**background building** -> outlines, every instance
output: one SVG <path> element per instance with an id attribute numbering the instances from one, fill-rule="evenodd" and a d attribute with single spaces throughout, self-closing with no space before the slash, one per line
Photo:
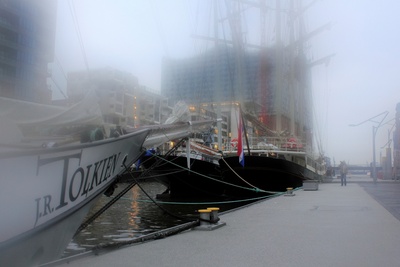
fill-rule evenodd
<path id="1" fill-rule="evenodd" d="M 67 82 L 67 93 L 70 104 L 77 103 L 91 90 L 95 90 L 99 98 L 101 111 L 105 122 L 111 125 L 127 126 L 136 127 L 146 125 L 162 124 L 172 112 L 172 108 L 168 106 L 168 102 L 166 98 L 149 90 L 149 88 L 139 85 L 137 77 L 129 73 L 110 68 L 103 68 L 89 71 L 80 71 L 68 73 Z"/>
<path id="2" fill-rule="evenodd" d="M 162 93 L 169 96 L 169 101 L 173 104 L 180 100 L 186 101 L 189 103 L 196 103 L 219 102 L 236 100 L 247 101 L 255 101 L 259 99 L 258 80 L 258 75 L 259 55 L 255 53 L 239 54 L 230 47 L 224 47 L 222 46 L 208 51 L 201 55 L 192 58 L 175 60 L 164 58 L 162 69 Z M 237 56 L 240 56 L 243 63 L 240 71 L 239 68 Z M 239 77 L 244 81 L 240 84 Z M 237 74 L 242 71 L 241 77 Z"/>
<path id="3" fill-rule="evenodd" d="M 128 108 L 126 114 L 130 123 L 127 124 L 135 127 L 147 125 L 162 124 L 165 122 L 172 112 L 172 107 L 168 106 L 168 99 L 164 97 L 159 94 L 154 92 L 149 88 L 145 86 L 139 86 L 137 90 L 132 94 L 126 94 L 125 97 L 127 99 L 129 98 L 131 102 L 126 106 L 130 108 Z"/>
<path id="4" fill-rule="evenodd" d="M 0 2 L 0 96 L 8 97 L 23 100 L 44 103 L 49 103 L 51 100 L 51 91 L 47 84 L 47 78 L 49 77 L 48 64 L 53 61 L 55 40 L 57 5 L 57 1 L 49 0 L 32 1 L 30 0 L 4 0 Z"/>
<path id="5" fill-rule="evenodd" d="M 295 54 L 291 52 L 291 48 L 260 50 L 247 50 L 237 51 L 231 47 L 227 46 L 212 50 L 193 58 L 177 60 L 173 59 L 164 59 L 163 64 L 161 92 L 168 97 L 171 105 L 177 101 L 182 100 L 192 104 L 239 102 L 246 111 L 254 116 L 257 121 L 273 132 L 296 136 L 304 142 L 310 141 L 312 125 L 312 112 L 310 74 L 305 57 L 299 52 Z M 253 120 L 254 125 L 258 124 Z"/>

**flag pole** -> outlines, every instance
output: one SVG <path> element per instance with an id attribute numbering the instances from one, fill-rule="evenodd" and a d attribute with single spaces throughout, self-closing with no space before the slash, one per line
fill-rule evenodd
<path id="1" fill-rule="evenodd" d="M 244 132 L 246 142 L 248 151 L 248 155 L 250 156 L 250 147 L 248 139 L 246 127 L 244 119 L 243 114 L 241 107 L 241 105 L 239 102 L 240 118 L 242 122 L 242 125 Z"/>

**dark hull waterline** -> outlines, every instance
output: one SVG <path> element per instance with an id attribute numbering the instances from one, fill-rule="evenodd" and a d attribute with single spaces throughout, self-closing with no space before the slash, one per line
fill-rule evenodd
<path id="1" fill-rule="evenodd" d="M 275 158 L 259 156 L 245 156 L 245 167 L 240 164 L 237 156 L 228 157 L 219 160 L 219 166 L 211 162 L 195 159 L 190 159 L 190 172 L 187 168 L 187 158 L 179 156 L 167 156 L 153 171 L 158 175 L 162 175 L 162 181 L 169 187 L 169 196 L 173 198 L 194 198 L 211 197 L 243 199 L 244 198 L 264 196 L 271 194 L 262 191 L 281 192 L 285 192 L 288 187 L 296 188 L 302 186 L 304 180 L 313 179 L 317 178 L 316 174 L 302 166 L 287 160 Z M 148 161 L 145 165 L 148 167 L 156 160 Z"/>
<path id="2" fill-rule="evenodd" d="M 248 188 L 256 187 L 256 191 L 247 190 L 236 187 L 226 187 L 226 194 L 245 196 L 253 196 L 258 194 L 257 189 L 265 191 L 280 192 L 286 191 L 288 187 L 295 188 L 303 186 L 303 181 L 311 178 L 309 170 L 293 162 L 282 159 L 259 156 L 245 156 L 245 164 L 243 167 L 239 162 L 238 157 L 234 156 L 222 159 L 219 161 L 221 170 L 221 174 L 225 182 Z"/>
<path id="3" fill-rule="evenodd" d="M 220 173 L 219 166 L 211 162 L 190 158 L 190 169 L 188 168 L 187 159 L 186 157 L 178 156 L 166 156 L 156 168 L 154 169 L 153 174 L 158 176 L 158 180 L 167 186 L 169 190 L 169 197 L 174 198 L 196 198 L 217 197 L 221 197 L 224 191 L 223 184 L 219 182 L 222 180 Z M 143 160 L 145 168 L 148 168 L 155 163 L 155 158 L 151 159 Z"/>

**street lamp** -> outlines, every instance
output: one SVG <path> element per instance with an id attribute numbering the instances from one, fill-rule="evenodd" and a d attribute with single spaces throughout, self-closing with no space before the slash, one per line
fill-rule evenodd
<path id="1" fill-rule="evenodd" d="M 391 144 L 392 140 L 390 137 L 390 135 L 396 124 L 392 124 L 390 129 L 388 129 L 388 140 L 386 144 L 381 147 L 381 149 L 385 148 L 387 145 L 386 152 L 386 159 L 383 163 L 385 164 L 381 166 L 383 167 L 384 178 L 389 180 L 392 174 L 392 157 Z M 395 118 L 392 119 L 381 125 L 381 126 L 389 124 L 390 122 L 395 120 Z M 381 161 L 382 163 L 382 159 L 381 157 Z"/>
<path id="2" fill-rule="evenodd" d="M 390 112 L 386 111 L 379 114 L 364 121 L 357 124 L 350 124 L 349 126 L 355 127 L 353 126 L 358 126 L 365 123 L 365 122 L 369 122 L 378 123 L 378 126 L 372 126 L 372 139 L 373 137 L 372 143 L 373 147 L 373 151 L 372 176 L 375 183 L 377 179 L 376 172 L 376 161 L 375 144 L 376 134 L 378 129 L 382 124 L 382 123 L 388 114 Z M 382 115 L 384 114 L 384 117 L 379 121 L 372 120 Z"/>
<path id="3" fill-rule="evenodd" d="M 380 148 L 382 149 L 386 147 L 387 145 L 390 149 L 392 139 L 391 141 L 390 136 L 390 135 L 396 124 L 393 124 L 391 128 L 389 129 L 388 130 L 388 142 Z M 396 119 L 394 118 L 388 121 L 384 124 L 381 125 L 381 126 L 389 124 L 389 122 L 393 121 L 394 120 Z"/>

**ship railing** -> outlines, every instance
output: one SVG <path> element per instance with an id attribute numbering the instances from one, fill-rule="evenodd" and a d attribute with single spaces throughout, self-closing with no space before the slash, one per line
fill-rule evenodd
<path id="1" fill-rule="evenodd" d="M 249 143 L 250 149 L 255 150 L 287 151 L 296 152 L 306 152 L 307 146 L 305 142 L 293 137 L 252 137 L 248 139 Z M 237 150 L 237 139 L 230 139 L 223 144 L 224 150 L 227 151 L 233 151 Z M 248 148 L 247 144 L 244 144 L 244 149 Z"/>

